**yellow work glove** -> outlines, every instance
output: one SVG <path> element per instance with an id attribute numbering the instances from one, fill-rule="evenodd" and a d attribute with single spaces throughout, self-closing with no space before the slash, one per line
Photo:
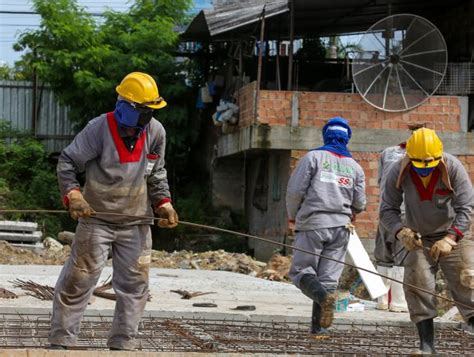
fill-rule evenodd
<path id="1" fill-rule="evenodd" d="M 177 226 L 178 224 L 178 216 L 171 203 L 170 202 L 166 202 L 157 208 L 155 211 L 161 219 L 159 220 L 158 221 L 158 226 L 162 228 L 173 228 Z"/>
<path id="2" fill-rule="evenodd" d="M 422 244 L 421 239 L 419 239 L 416 232 L 407 227 L 403 227 L 396 235 L 396 238 L 401 242 L 407 251 L 411 251 L 422 248 Z"/>
<path id="3" fill-rule="evenodd" d="M 436 261 L 441 257 L 443 257 L 449 255 L 454 247 L 457 245 L 456 241 L 448 235 L 443 238 L 444 239 L 438 240 L 436 243 L 435 242 L 431 248 L 430 253 L 431 257 Z"/>
<path id="4" fill-rule="evenodd" d="M 71 217 L 75 220 L 81 217 L 86 218 L 92 215 L 94 211 L 83 197 L 82 193 L 77 190 L 71 190 L 67 195 L 69 202 L 69 212 Z"/>

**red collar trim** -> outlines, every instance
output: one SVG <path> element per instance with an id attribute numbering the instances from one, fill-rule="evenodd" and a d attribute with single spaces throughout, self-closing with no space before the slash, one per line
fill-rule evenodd
<path id="1" fill-rule="evenodd" d="M 116 147 L 117 151 L 119 155 L 119 160 L 121 164 L 125 163 L 134 162 L 138 162 L 141 158 L 145 140 L 146 129 L 141 133 L 132 152 L 131 152 L 126 148 L 125 144 L 119 134 L 117 122 L 116 121 L 113 112 L 107 112 L 107 118 L 109 129 Z"/>
<path id="2" fill-rule="evenodd" d="M 348 156 L 346 156 L 332 152 L 333 151 L 327 151 L 334 156 L 335 156 L 339 158 L 344 158 Z"/>
<path id="3" fill-rule="evenodd" d="M 431 201 L 434 193 L 435 187 L 437 183 L 440 176 L 440 170 L 437 168 L 433 171 L 431 179 L 426 189 L 418 175 L 410 167 L 410 175 L 415 186 L 418 192 L 421 201 L 427 200 Z"/>

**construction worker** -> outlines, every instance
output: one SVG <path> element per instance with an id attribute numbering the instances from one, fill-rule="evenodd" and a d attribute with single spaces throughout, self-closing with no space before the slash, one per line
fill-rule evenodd
<path id="1" fill-rule="evenodd" d="M 149 74 L 134 72 L 127 75 L 116 88 L 118 95 L 115 110 L 101 115 L 90 121 L 87 125 L 61 153 L 57 168 L 60 191 L 72 218 L 79 220 L 76 230 L 71 253 L 61 272 L 55 288 L 49 341 L 52 349 L 63 349 L 75 345 L 82 317 L 111 249 L 113 270 L 112 284 L 116 295 L 116 306 L 110 334 L 107 344 L 111 350 L 133 350 L 139 322 L 149 295 L 148 283 L 152 244 L 150 226 L 154 220 L 145 217 L 153 216 L 152 206 L 161 219 L 159 223 L 160 227 L 173 228 L 178 224 L 178 217 L 171 203 L 166 171 L 164 165 L 166 135 L 162 124 L 153 117 L 153 110 L 164 108 L 168 104 L 160 96 L 155 81 Z M 86 180 L 82 193 L 76 176 L 84 171 Z"/>
<path id="2" fill-rule="evenodd" d="M 376 236 L 374 255 L 377 265 L 377 270 L 379 273 L 397 280 L 403 280 L 404 269 L 402 265 L 402 260 L 405 254 L 403 254 L 403 245 L 391 235 L 379 220 Z M 382 296 L 377 299 L 377 309 L 395 312 L 407 312 L 408 309 L 402 284 L 383 278 L 384 283 L 387 288 L 388 293 Z M 379 158 L 378 173 L 378 182 L 380 190 L 380 197 L 382 196 L 385 179 L 392 164 L 396 162 L 404 156 L 406 152 L 406 141 L 397 145 L 389 147 L 383 150 Z M 425 126 L 422 124 L 408 125 L 409 130 L 413 131 Z M 402 222 L 404 219 L 404 205 L 401 205 Z"/>
<path id="3" fill-rule="evenodd" d="M 438 267 L 442 269 L 452 295 L 462 316 L 467 322 L 469 330 L 474 331 L 474 253 L 474 241 L 469 232 L 471 221 L 473 198 L 471 181 L 462 164 L 453 156 L 443 152 L 442 142 L 432 129 L 422 128 L 413 132 L 406 145 L 406 155 L 392 166 L 386 178 L 381 205 L 381 215 L 382 223 L 396 239 L 400 241 L 408 252 L 404 262 L 404 282 L 413 286 L 404 286 L 405 294 L 411 319 L 417 325 L 420 341 L 420 349 L 415 353 L 435 353 L 433 320 L 437 315 L 435 297 L 414 288 L 418 287 L 435 293 L 435 277 Z M 405 201 L 406 223 L 402 223 L 400 207 Z"/>
<path id="4" fill-rule="evenodd" d="M 295 247 L 339 260 L 344 261 L 350 234 L 349 227 L 356 214 L 362 212 L 366 207 L 365 184 L 365 176 L 362 168 L 353 158 L 347 147 L 352 131 L 345 119 L 337 117 L 328 121 L 323 128 L 324 146 L 310 151 L 300 160 L 288 183 L 286 199 L 287 209 L 290 224 L 295 223 Z M 299 251 L 295 249 L 289 275 L 295 285 L 307 296 L 313 300 L 313 306 L 310 332 L 314 334 L 324 333 L 326 328 L 331 325 L 336 297 L 335 291 L 343 268 L 342 264 Z"/>

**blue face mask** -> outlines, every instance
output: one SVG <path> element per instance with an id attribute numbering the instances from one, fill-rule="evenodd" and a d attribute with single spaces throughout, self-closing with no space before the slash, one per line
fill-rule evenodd
<path id="1" fill-rule="evenodd" d="M 428 168 L 418 168 L 413 166 L 413 169 L 419 176 L 424 177 L 428 176 L 429 175 L 433 172 L 436 167 Z"/>
<path id="2" fill-rule="evenodd" d="M 121 100 L 117 102 L 114 114 L 117 121 L 120 126 L 128 128 L 136 128 L 142 130 L 146 127 L 150 121 L 153 115 L 153 109 L 145 108 L 141 110 L 134 108 L 131 104 L 126 101 Z"/>

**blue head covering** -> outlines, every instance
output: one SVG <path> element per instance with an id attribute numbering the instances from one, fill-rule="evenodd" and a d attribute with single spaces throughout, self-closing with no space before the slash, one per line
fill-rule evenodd
<path id="1" fill-rule="evenodd" d="M 143 114 L 138 110 L 134 108 L 131 104 L 126 101 L 119 99 L 116 104 L 114 115 L 119 126 L 126 128 L 135 128 L 143 131 L 148 124 L 152 117 L 152 111 L 150 110 L 147 114 Z"/>
<path id="2" fill-rule="evenodd" d="M 336 117 L 329 120 L 323 128 L 323 135 L 324 145 L 313 150 L 323 150 L 333 152 L 333 153 L 347 157 L 353 157 L 347 147 L 347 145 L 351 137 L 352 133 L 351 129 L 347 121 L 340 117 Z"/>

